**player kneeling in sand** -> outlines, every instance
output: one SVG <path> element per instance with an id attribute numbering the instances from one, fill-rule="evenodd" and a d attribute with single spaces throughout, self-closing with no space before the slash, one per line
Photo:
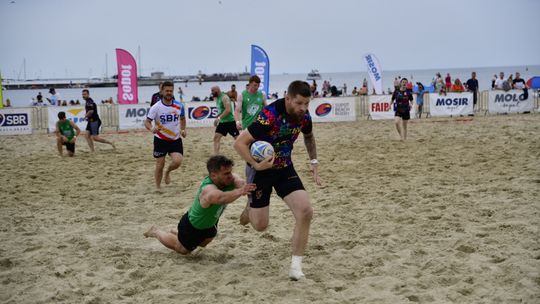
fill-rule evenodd
<path id="1" fill-rule="evenodd" d="M 59 122 L 57 120 L 55 133 L 57 138 L 57 145 L 58 151 L 60 156 L 63 156 L 63 150 L 62 146 L 65 145 L 68 152 L 68 156 L 74 156 L 75 150 L 75 144 L 77 136 L 81 133 L 79 128 L 73 121 L 66 119 L 66 115 L 63 111 L 58 113 Z"/>
<path id="2" fill-rule="evenodd" d="M 231 203 L 240 197 L 256 189 L 254 184 L 248 184 L 236 175 L 232 173 L 233 161 L 221 155 L 216 155 L 209 158 L 207 165 L 208 175 L 203 180 L 198 190 L 193 203 L 188 211 L 182 217 L 178 225 L 178 230 L 169 232 L 161 230 L 153 225 L 148 231 L 144 233 L 144 237 L 152 237 L 156 238 L 165 246 L 181 254 L 188 254 L 197 248 L 198 246 L 203 247 L 210 243 L 217 234 L 217 224 L 227 204 Z"/>

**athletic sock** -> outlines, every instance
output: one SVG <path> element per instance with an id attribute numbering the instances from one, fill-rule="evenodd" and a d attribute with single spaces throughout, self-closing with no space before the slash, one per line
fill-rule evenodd
<path id="1" fill-rule="evenodd" d="M 305 276 L 302 271 L 302 256 L 295 256 L 293 255 L 292 257 L 290 270 L 289 273 L 289 277 L 294 280 L 298 280 L 304 277 L 306 277 Z"/>

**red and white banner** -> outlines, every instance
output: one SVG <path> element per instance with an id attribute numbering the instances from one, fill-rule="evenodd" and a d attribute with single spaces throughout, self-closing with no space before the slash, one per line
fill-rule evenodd
<path id="1" fill-rule="evenodd" d="M 431 116 L 455 116 L 473 114 L 473 94 L 469 92 L 465 93 L 448 93 L 445 95 L 441 95 L 434 93 L 429 93 L 430 111 Z"/>
<path id="2" fill-rule="evenodd" d="M 122 49 L 116 49 L 117 62 L 118 72 L 118 104 L 138 104 L 137 71 L 136 63 L 132 55 L 128 52 Z"/>
<path id="3" fill-rule="evenodd" d="M 390 107 L 392 95 L 369 95 L 369 111 L 370 117 L 374 120 L 385 120 L 394 119 L 395 115 L 394 110 Z M 416 116 L 416 111 L 415 107 L 412 107 L 410 113 L 410 118 L 412 119 Z"/>
<path id="4" fill-rule="evenodd" d="M 532 111 L 533 107 L 533 99 L 534 99 L 532 90 L 528 90 L 527 97 L 524 93 L 524 90 L 511 90 L 506 92 L 502 91 L 495 90 L 489 92 L 488 109 L 490 113 L 517 113 L 528 112 Z"/>

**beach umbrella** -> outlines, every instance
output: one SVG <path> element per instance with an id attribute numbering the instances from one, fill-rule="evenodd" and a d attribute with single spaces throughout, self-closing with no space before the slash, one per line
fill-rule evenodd
<path id="1" fill-rule="evenodd" d="M 540 87 L 540 76 L 535 76 L 531 78 L 527 81 L 527 86 L 532 89 L 539 89 Z"/>

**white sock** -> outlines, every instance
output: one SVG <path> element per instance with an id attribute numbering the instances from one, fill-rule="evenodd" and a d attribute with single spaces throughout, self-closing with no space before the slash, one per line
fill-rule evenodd
<path id="1" fill-rule="evenodd" d="M 298 280 L 303 277 L 305 277 L 305 276 L 302 271 L 302 256 L 295 256 L 293 255 L 292 257 L 290 270 L 289 273 L 289 277 L 294 280 Z"/>

